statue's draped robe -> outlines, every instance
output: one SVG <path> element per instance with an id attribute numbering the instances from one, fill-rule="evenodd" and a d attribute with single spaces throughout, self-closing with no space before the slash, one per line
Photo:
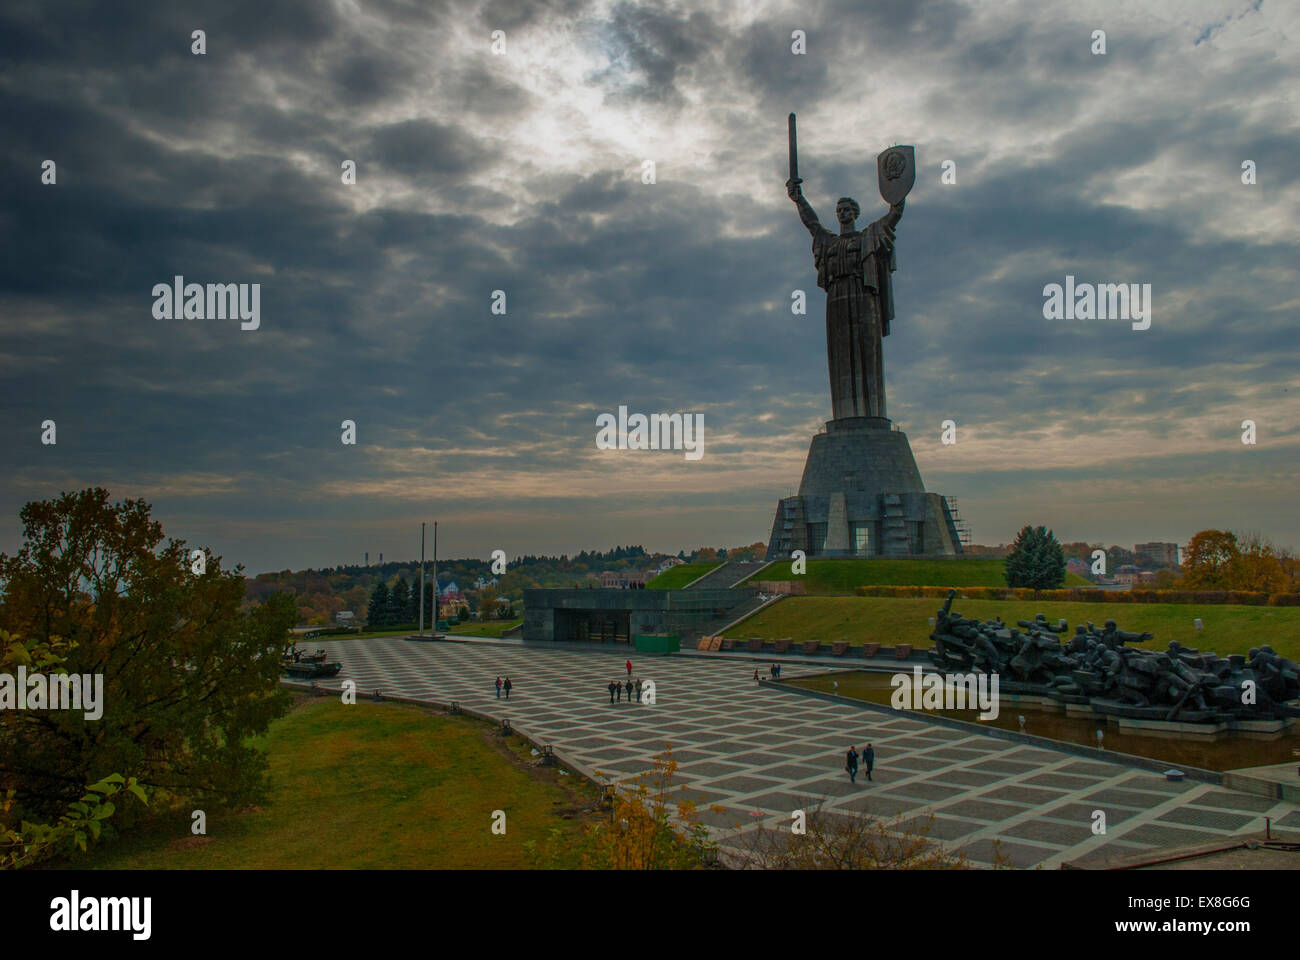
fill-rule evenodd
<path id="1" fill-rule="evenodd" d="M 838 236 L 818 224 L 812 229 L 812 248 L 818 276 L 817 283 L 827 293 L 826 328 L 833 418 L 862 417 L 886 417 L 883 370 L 882 338 L 888 335 L 893 314 L 891 274 L 895 268 L 894 249 L 883 233 L 883 222 L 897 223 L 897 216 L 887 215 L 864 230 Z"/>

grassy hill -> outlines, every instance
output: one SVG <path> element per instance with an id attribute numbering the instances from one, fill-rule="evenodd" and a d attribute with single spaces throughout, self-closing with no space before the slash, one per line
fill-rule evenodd
<path id="1" fill-rule="evenodd" d="M 775 563 L 759 572 L 754 579 L 765 581 L 795 580 L 804 582 L 808 594 L 852 594 L 856 587 L 870 585 L 893 586 L 1006 586 L 1002 559 L 881 557 L 876 558 L 808 559 L 806 576 L 792 576 L 790 560 Z M 1089 586 L 1088 580 L 1073 574 L 1067 574 L 1065 586 Z"/>
<path id="2" fill-rule="evenodd" d="M 716 561 L 712 562 L 684 563 L 670 568 L 652 579 L 647 585 L 647 589 L 681 589 L 691 582 L 701 577 L 722 564 Z"/>
<path id="3" fill-rule="evenodd" d="M 1280 655 L 1300 660 L 1300 608 L 1234 605 L 1149 604 L 974 600 L 957 600 L 953 609 L 965 616 L 985 620 L 999 615 L 1010 624 L 1042 612 L 1052 621 L 1063 617 L 1072 627 L 1088 620 L 1100 627 L 1107 618 L 1114 619 L 1121 629 L 1136 632 L 1151 631 L 1156 637 L 1147 647 L 1164 650 L 1170 640 L 1219 654 L 1246 653 L 1249 648 L 1268 642 Z M 851 643 L 878 642 L 889 645 L 902 641 L 928 647 L 929 621 L 943 601 L 929 598 L 797 597 L 787 598 L 746 619 L 725 634 L 730 637 L 792 638 L 796 640 L 847 641 Z M 1195 617 L 1202 620 L 1205 628 L 1198 632 L 1192 624 Z"/>

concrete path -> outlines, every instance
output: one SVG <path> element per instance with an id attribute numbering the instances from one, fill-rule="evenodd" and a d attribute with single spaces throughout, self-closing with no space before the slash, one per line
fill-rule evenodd
<path id="1" fill-rule="evenodd" d="M 792 812 L 824 797 L 828 809 L 866 812 L 907 823 L 935 814 L 929 835 L 978 863 L 993 862 L 995 841 L 1004 861 L 1018 867 L 1058 867 L 1061 862 L 1103 855 L 1127 855 L 1262 833 L 1266 814 L 1278 829 L 1300 830 L 1300 806 L 1197 782 L 1169 782 L 1157 773 L 938 726 L 912 714 L 888 716 L 754 684 L 752 662 L 631 655 L 634 676 L 655 681 L 657 704 L 609 703 L 607 683 L 626 678 L 628 651 L 554 650 L 488 643 L 424 643 L 393 639 L 312 642 L 345 664 L 340 676 L 321 685 L 337 689 L 343 679 L 357 680 L 357 691 L 460 704 L 501 719 L 583 764 L 623 781 L 650 768 L 650 758 L 670 743 L 685 789 L 674 796 L 726 807 L 727 813 L 702 816 L 723 844 L 737 841 L 736 827 L 749 830 L 757 822 L 788 822 Z M 841 761 L 850 744 L 860 749 L 870 739 L 877 750 L 874 782 L 849 783 Z M 509 676 L 515 685 L 509 701 L 495 698 L 495 676 Z M 786 678 L 826 670 L 786 664 Z M 1093 835 L 1094 811 L 1105 812 L 1106 834 Z"/>

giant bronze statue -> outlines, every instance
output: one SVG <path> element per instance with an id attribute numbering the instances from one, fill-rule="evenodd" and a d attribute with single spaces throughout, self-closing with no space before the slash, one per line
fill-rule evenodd
<path id="1" fill-rule="evenodd" d="M 911 147 L 892 147 L 878 156 L 878 174 L 882 196 L 891 201 L 889 212 L 860 231 L 854 228 L 862 209 L 852 197 L 841 197 L 836 203 L 837 234 L 823 227 L 801 190 L 802 179 L 798 177 L 795 114 L 789 116 L 790 179 L 786 182 L 788 196 L 796 203 L 801 221 L 810 232 L 818 285 L 826 292 L 826 332 L 833 419 L 856 417 L 886 417 L 882 338 L 889 335 L 893 311 L 891 273 L 895 270 L 894 230 L 903 213 L 905 196 L 915 180 L 914 154 Z"/>
<path id="2" fill-rule="evenodd" d="M 841 197 L 836 204 L 837 233 L 823 226 L 803 194 L 799 175 L 795 114 L 788 118 L 789 172 L 786 189 L 811 237 L 817 283 L 826 294 L 826 338 L 832 414 L 824 432 L 813 436 L 798 493 L 779 500 L 767 551 L 767 560 L 790 558 L 798 550 L 806 556 L 951 555 L 961 552 L 961 533 L 947 499 L 926 491 L 906 436 L 887 417 L 882 341 L 889 333 L 895 311 L 891 275 L 895 268 L 894 231 L 904 210 L 904 199 L 915 182 L 915 157 L 911 146 L 890 146 L 876 157 L 877 179 L 889 212 L 860 230 L 855 228 L 862 209 L 852 197 Z"/>

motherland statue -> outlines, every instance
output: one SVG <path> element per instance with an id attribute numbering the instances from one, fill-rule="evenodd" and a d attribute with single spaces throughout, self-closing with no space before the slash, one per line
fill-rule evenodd
<path id="1" fill-rule="evenodd" d="M 798 167 L 795 114 L 789 114 L 789 176 L 785 188 L 810 236 L 817 284 L 826 294 L 826 344 L 832 416 L 812 439 L 797 494 L 778 500 L 765 559 L 791 558 L 797 550 L 807 557 L 952 556 L 962 553 L 962 532 L 958 527 L 953 502 L 926 490 L 907 436 L 887 416 L 882 339 L 888 335 L 895 312 L 891 275 L 895 269 L 895 231 L 916 176 L 915 152 L 912 146 L 892 145 L 875 156 L 879 191 L 889 211 L 860 230 L 856 226 L 862 207 L 852 197 L 841 196 L 834 207 L 839 230 L 823 226 L 803 193 Z"/>
<path id="2" fill-rule="evenodd" d="M 884 388 L 882 337 L 888 336 L 894 313 L 891 274 L 895 270 L 894 231 L 903 213 L 905 197 L 916 177 L 912 147 L 891 147 L 877 157 L 881 194 L 890 204 L 889 212 L 860 231 L 854 227 L 862 209 L 852 197 L 840 197 L 836 204 L 837 234 L 823 226 L 802 192 L 802 179 L 797 176 L 797 148 L 794 114 L 790 115 L 790 178 L 786 184 L 788 196 L 797 206 L 802 224 L 810 231 L 818 286 L 827 291 L 826 330 L 833 419 L 857 417 L 887 417 Z"/>

